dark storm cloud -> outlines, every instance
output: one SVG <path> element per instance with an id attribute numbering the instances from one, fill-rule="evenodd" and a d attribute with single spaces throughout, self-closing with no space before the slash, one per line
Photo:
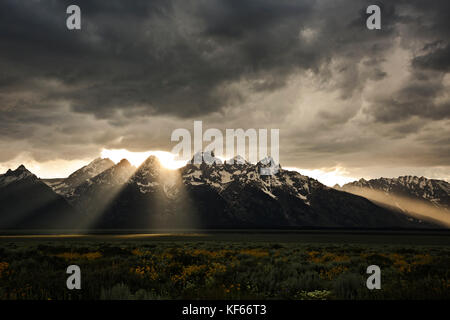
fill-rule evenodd
<path id="1" fill-rule="evenodd" d="M 419 83 L 411 83 L 397 92 L 395 96 L 391 97 L 383 97 L 374 103 L 368 111 L 375 116 L 376 120 L 384 123 L 397 122 L 407 119 L 413 116 L 418 116 L 427 119 L 427 118 L 437 120 L 450 118 L 450 101 L 444 102 L 435 102 L 436 98 L 445 93 L 445 88 L 441 84 L 429 84 L 421 80 Z"/>
<path id="2" fill-rule="evenodd" d="M 267 1 L 259 0 L 237 1 L 113 1 L 75 1 L 82 9 L 83 19 L 82 32 L 68 32 L 65 27 L 65 11 L 68 1 L 3 1 L 0 5 L 1 58 L 7 66 L 0 83 L 31 78 L 57 79 L 73 90 L 59 92 L 54 90 L 41 99 L 48 101 L 59 99 L 68 99 L 75 111 L 92 113 L 101 118 L 114 116 L 114 108 L 130 109 L 144 107 L 144 114 L 171 114 L 182 117 L 201 115 L 218 110 L 236 101 L 233 93 L 222 89 L 230 83 L 243 79 L 259 79 L 262 85 L 254 86 L 255 90 L 271 91 L 283 86 L 285 78 L 300 68 L 317 70 L 322 63 L 330 59 L 335 52 L 348 50 L 348 46 L 360 41 L 362 48 L 370 49 L 374 53 L 383 49 L 364 42 L 373 37 L 367 32 L 360 32 L 366 18 L 359 9 L 350 10 L 341 17 L 326 8 L 321 9 L 315 1 Z M 299 37 L 299 31 L 309 24 L 313 25 L 323 12 L 319 39 L 312 45 L 305 44 Z M 352 48 L 352 54 L 357 60 L 363 54 Z M 347 16 L 352 17 L 351 23 L 339 21 Z M 387 21 L 385 31 L 390 29 Z M 391 20 L 387 14 L 386 21 Z"/>
<path id="3" fill-rule="evenodd" d="M 427 54 L 414 58 L 413 62 L 413 66 L 420 68 L 426 69 L 430 69 L 440 71 L 450 71 L 450 44 L 447 44 L 444 48 L 437 47 L 442 41 L 436 44 L 436 43 L 431 46 L 426 47 L 423 49 L 434 48 L 434 50 Z"/>
<path id="4" fill-rule="evenodd" d="M 390 1 L 236 0 L 101 0 L 58 0 L 26 1 L 2 0 L 0 7 L 0 142 L 9 142 L 8 159 L 25 149 L 31 150 L 35 157 L 43 160 L 58 157 L 69 159 L 78 153 L 86 155 L 102 147 L 125 147 L 131 150 L 162 149 L 169 144 L 170 131 L 178 125 L 209 117 L 220 117 L 210 125 L 277 127 L 285 131 L 286 159 L 293 159 L 304 150 L 311 154 L 332 156 L 355 155 L 356 151 L 367 151 L 364 161 L 368 159 L 380 135 L 388 142 L 410 137 L 450 117 L 447 74 L 450 69 L 450 35 L 449 1 Z M 399 48 L 404 51 L 409 76 L 390 92 L 376 87 L 393 77 L 396 70 L 385 66 Z M 264 97 L 289 89 L 294 78 L 299 79 L 300 98 L 319 93 L 312 103 L 296 111 L 296 100 L 283 95 L 264 103 Z M 365 8 L 374 2 L 382 7 L 382 30 L 367 31 Z M 65 9 L 71 4 L 80 5 L 82 12 L 82 31 L 67 31 Z M 300 86 L 311 77 L 314 89 L 308 90 Z M 438 151 L 432 151 L 437 163 L 442 164 Z M 377 93 L 366 97 L 367 90 Z M 426 143 L 427 139 L 417 139 L 418 143 Z"/>

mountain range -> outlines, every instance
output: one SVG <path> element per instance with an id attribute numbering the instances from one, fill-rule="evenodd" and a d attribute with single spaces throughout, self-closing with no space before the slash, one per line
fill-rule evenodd
<path id="1" fill-rule="evenodd" d="M 449 227 L 436 217 L 404 209 L 397 200 L 399 196 L 428 204 L 443 212 L 449 208 L 449 184 L 444 181 L 412 177 L 403 177 L 392 179 L 363 180 L 340 187 L 330 188 L 311 178 L 294 171 L 285 170 L 280 167 L 277 173 L 271 176 L 259 175 L 268 159 L 252 164 L 239 157 L 223 163 L 216 157 L 214 162 L 192 161 L 178 170 L 165 169 L 155 156 L 150 156 L 136 169 L 125 159 L 116 164 L 108 159 L 96 159 L 64 179 L 39 179 L 23 166 L 0 176 L 0 229 L 41 228 L 114 229 L 179 228 L 265 228 L 298 227 L 377 228 L 424 228 Z M 362 194 L 368 189 L 386 194 L 386 198 L 381 199 Z M 197 154 L 193 159 L 202 159 L 205 154 Z"/>
<path id="2" fill-rule="evenodd" d="M 450 183 L 442 180 L 428 179 L 424 177 L 408 176 L 401 176 L 396 178 L 382 178 L 369 180 L 361 179 L 357 181 L 346 184 L 341 187 L 335 186 L 336 189 L 348 192 L 365 197 L 378 204 L 384 207 L 402 212 L 417 217 L 421 216 L 440 221 L 450 227 Z"/>

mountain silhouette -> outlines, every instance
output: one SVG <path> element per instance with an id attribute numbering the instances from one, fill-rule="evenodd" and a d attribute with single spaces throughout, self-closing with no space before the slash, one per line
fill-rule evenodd
<path id="1" fill-rule="evenodd" d="M 71 228 L 75 216 L 75 212 L 62 196 L 55 193 L 50 187 L 21 165 L 14 171 L 10 170 L 5 174 L 0 176 L 0 229 L 37 229 L 60 228 Z"/>
<path id="2" fill-rule="evenodd" d="M 280 165 L 275 175 L 261 175 L 261 168 L 268 167 L 268 162 L 249 163 L 241 157 L 226 161 L 216 161 L 213 155 L 200 154 L 179 170 L 165 169 L 156 156 L 150 156 L 137 169 L 124 159 L 115 165 L 110 159 L 97 159 L 64 179 L 41 180 L 22 166 L 0 176 L 0 229 L 11 228 L 44 228 L 120 229 L 173 228 L 263 228 L 296 227 L 387 228 L 420 228 L 439 227 L 432 218 L 428 221 L 422 217 L 383 204 L 351 192 L 348 185 L 339 190 L 328 187 L 313 179 L 294 171 L 283 170 Z M 432 185 L 444 187 L 438 195 L 443 199 L 448 196 L 447 185 L 435 180 Z M 415 183 L 403 183 L 404 188 L 412 188 Z M 419 185 L 429 185 L 427 181 L 419 180 Z"/>

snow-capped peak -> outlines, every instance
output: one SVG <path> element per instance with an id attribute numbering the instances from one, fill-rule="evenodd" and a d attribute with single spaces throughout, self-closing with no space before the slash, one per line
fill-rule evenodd
<path id="1" fill-rule="evenodd" d="M 131 165 L 127 159 L 122 159 L 120 162 L 91 179 L 87 182 L 91 182 L 95 184 L 112 185 L 116 185 L 121 184 L 127 182 L 134 172 L 136 168 Z"/>
<path id="2" fill-rule="evenodd" d="M 69 176 L 68 179 L 71 184 L 77 185 L 86 180 L 99 174 L 114 165 L 114 162 L 108 158 L 95 158 L 92 162 L 76 171 Z"/>
<path id="3" fill-rule="evenodd" d="M 204 163 L 209 164 L 222 164 L 222 161 L 218 158 L 216 158 L 214 152 L 196 152 L 190 162 L 192 164 L 200 164 Z"/>
<path id="4" fill-rule="evenodd" d="M 114 166 L 114 162 L 108 158 L 96 158 L 88 164 L 79 169 L 74 172 L 67 178 L 61 181 L 60 183 L 50 184 L 46 182 L 55 192 L 67 198 L 71 197 L 75 191 L 75 189 L 92 178 L 97 176 L 106 170 Z"/>
<path id="5" fill-rule="evenodd" d="M 226 161 L 227 164 L 236 164 L 240 165 L 249 164 L 249 163 L 245 158 L 240 155 L 238 155 Z"/>
<path id="6" fill-rule="evenodd" d="M 266 156 L 266 157 L 260 160 L 257 164 L 258 166 L 263 167 L 267 167 L 269 166 L 280 165 L 275 162 L 275 160 L 270 156 Z"/>

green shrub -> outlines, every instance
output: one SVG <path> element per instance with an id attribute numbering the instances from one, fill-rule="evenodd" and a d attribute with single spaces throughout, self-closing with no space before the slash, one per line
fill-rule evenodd
<path id="1" fill-rule="evenodd" d="M 363 288 L 365 289 L 365 285 L 363 281 L 361 276 L 351 273 L 346 273 L 339 276 L 336 280 L 333 287 L 335 296 L 338 299 L 346 299 L 344 300 L 353 299 L 357 299 L 360 293 Z"/>
<path id="2" fill-rule="evenodd" d="M 122 283 L 120 283 L 115 285 L 110 289 L 103 289 L 102 287 L 100 299 L 103 300 L 133 300 L 134 296 L 132 295 L 128 286 Z"/>

